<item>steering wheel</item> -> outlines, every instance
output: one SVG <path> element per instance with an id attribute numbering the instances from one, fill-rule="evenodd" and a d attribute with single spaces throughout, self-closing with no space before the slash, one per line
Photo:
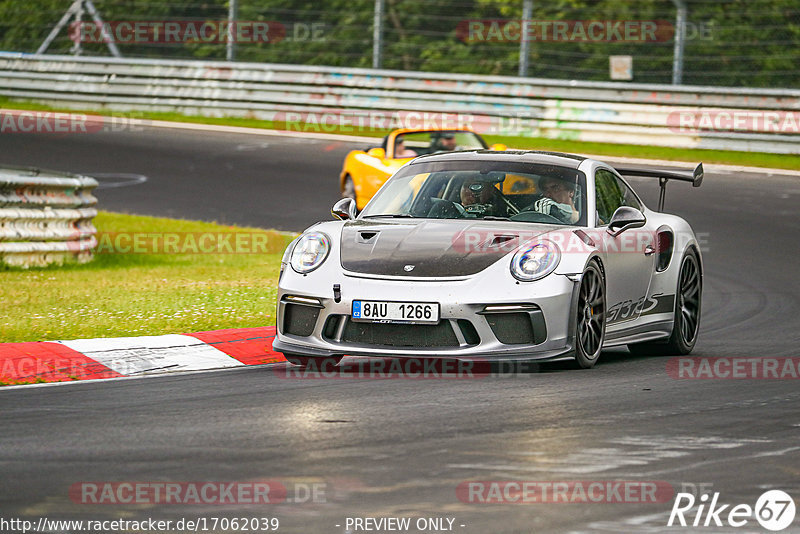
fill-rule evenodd
<path id="1" fill-rule="evenodd" d="M 462 206 L 454 202 L 444 199 L 434 197 L 430 197 L 430 202 L 431 206 L 426 215 L 429 218 L 463 218 L 466 212 Z"/>
<path id="2" fill-rule="evenodd" d="M 496 197 L 499 197 L 507 207 L 511 216 L 516 215 L 520 213 L 520 211 L 501 191 L 494 187 L 491 187 Z"/>

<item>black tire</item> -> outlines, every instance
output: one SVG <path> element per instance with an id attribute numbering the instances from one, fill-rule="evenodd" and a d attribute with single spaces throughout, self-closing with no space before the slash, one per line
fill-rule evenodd
<path id="1" fill-rule="evenodd" d="M 696 343 L 700 320 L 702 299 L 702 278 L 700 270 L 699 261 L 695 252 L 691 250 L 685 254 L 681 264 L 675 296 L 674 324 L 672 334 L 666 342 L 652 342 L 633 344 L 628 345 L 629 351 L 635 355 L 672 355 L 677 356 L 690 354 Z"/>
<path id="2" fill-rule="evenodd" d="M 324 367 L 338 365 L 343 356 L 322 357 L 318 356 L 309 356 L 293 354 L 283 354 L 289 363 L 305 368 L 308 368 L 316 370 L 320 370 Z"/>
<path id="3" fill-rule="evenodd" d="M 606 300 L 605 283 L 602 273 L 597 263 L 593 261 L 588 265 L 581 278 L 576 314 L 575 349 L 574 359 L 577 365 L 581 368 L 587 369 L 593 367 L 601 354 L 605 333 Z"/>
<path id="4" fill-rule="evenodd" d="M 345 178 L 342 189 L 342 198 L 350 198 L 357 201 L 354 182 L 351 176 L 348 173 Z"/>

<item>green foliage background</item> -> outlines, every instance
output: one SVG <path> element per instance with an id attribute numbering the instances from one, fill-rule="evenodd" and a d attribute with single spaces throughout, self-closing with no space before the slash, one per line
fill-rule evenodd
<path id="1" fill-rule="evenodd" d="M 685 57 L 684 84 L 786 88 L 800 85 L 800 0 L 688 0 L 690 28 Z M 521 19 L 522 0 L 386 0 L 383 67 L 391 69 L 509 75 L 517 75 L 519 43 L 467 43 L 459 40 L 455 29 L 460 22 L 472 19 Z M 372 32 L 374 0 L 239 0 L 239 20 L 280 22 L 288 29 L 288 39 L 273 43 L 241 44 L 237 50 L 237 60 L 244 61 L 363 67 L 372 66 Z M 673 47 L 672 40 L 658 43 L 573 43 L 532 42 L 529 75 L 537 77 L 601 81 L 609 79 L 608 55 L 632 54 L 634 63 L 634 82 L 669 83 L 671 79 Z M 533 20 L 675 20 L 676 8 L 671 0 L 534 0 Z M 67 8 L 72 0 L 0 0 L 0 50 L 33 53 Z M 155 20 L 226 20 L 228 0 L 94 0 L 96 6 L 106 21 Z M 225 59 L 225 44 L 137 45 L 119 45 L 124 56 L 137 57 Z M 312 23 L 322 24 L 321 38 L 314 40 L 292 40 L 295 28 L 300 36 Z M 73 44 L 63 31 L 48 52 L 68 54 Z M 104 45 L 85 44 L 84 54 L 108 55 Z"/>

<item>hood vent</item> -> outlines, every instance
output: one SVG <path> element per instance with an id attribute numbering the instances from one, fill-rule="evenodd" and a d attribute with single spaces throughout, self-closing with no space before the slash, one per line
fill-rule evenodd
<path id="1" fill-rule="evenodd" d="M 361 231 L 357 232 L 357 242 L 370 244 L 374 242 L 374 240 L 378 234 L 378 231 L 368 231 L 364 230 L 366 231 Z"/>
<path id="2" fill-rule="evenodd" d="M 492 239 L 489 244 L 489 246 L 498 246 L 516 240 L 519 236 L 511 234 L 513 235 L 494 235 Z"/>

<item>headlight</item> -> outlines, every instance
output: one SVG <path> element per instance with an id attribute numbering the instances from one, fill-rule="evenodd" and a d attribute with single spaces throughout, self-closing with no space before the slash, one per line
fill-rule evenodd
<path id="1" fill-rule="evenodd" d="M 297 241 L 293 249 L 290 262 L 291 267 L 297 272 L 303 274 L 313 271 L 323 263 L 327 256 L 330 250 L 330 240 L 326 234 L 319 232 L 311 232 L 300 237 Z"/>
<path id="2" fill-rule="evenodd" d="M 533 281 L 544 277 L 551 273 L 556 268 L 560 261 L 561 255 L 559 248 L 552 242 L 543 240 L 539 242 L 529 244 L 522 247 L 513 255 L 511 262 L 511 272 L 514 277 L 521 281 Z"/>

